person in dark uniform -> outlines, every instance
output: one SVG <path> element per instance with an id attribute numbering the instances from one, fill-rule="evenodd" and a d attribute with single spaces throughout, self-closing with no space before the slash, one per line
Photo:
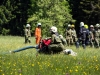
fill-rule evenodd
<path id="1" fill-rule="evenodd" d="M 85 24 L 84 26 L 86 30 L 86 39 L 85 44 L 88 46 L 90 42 L 89 36 L 89 32 L 88 25 Z"/>
<path id="2" fill-rule="evenodd" d="M 85 27 L 84 26 L 84 22 L 80 22 L 80 32 L 79 32 L 82 43 L 83 49 L 87 48 L 86 47 L 85 40 L 86 42 L 86 35 L 87 31 Z"/>

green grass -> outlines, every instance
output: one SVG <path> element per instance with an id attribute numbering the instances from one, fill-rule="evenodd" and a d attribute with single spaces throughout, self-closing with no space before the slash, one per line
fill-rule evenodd
<path id="1" fill-rule="evenodd" d="M 24 44 L 24 37 L 14 36 L 0 36 L 0 75 L 100 75 L 100 50 L 95 48 L 89 48 L 89 47 L 84 50 L 83 48 L 79 48 L 79 50 L 77 50 L 74 46 L 70 47 L 69 48 L 73 49 L 78 55 L 74 57 L 74 56 L 67 55 L 61 54 L 50 55 L 38 54 L 35 49 L 28 49 L 24 51 L 19 52 L 12 54 L 7 53 L 11 50 L 13 50 L 27 46 L 34 45 L 35 45 L 35 39 L 36 38 L 32 37 L 31 38 L 32 43 L 30 44 Z"/>

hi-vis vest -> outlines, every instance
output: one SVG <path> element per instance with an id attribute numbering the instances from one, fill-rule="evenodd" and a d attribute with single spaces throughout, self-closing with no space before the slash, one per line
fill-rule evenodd
<path id="1" fill-rule="evenodd" d="M 36 28 L 35 32 L 35 36 L 40 37 L 41 37 L 41 29 L 40 28 Z"/>

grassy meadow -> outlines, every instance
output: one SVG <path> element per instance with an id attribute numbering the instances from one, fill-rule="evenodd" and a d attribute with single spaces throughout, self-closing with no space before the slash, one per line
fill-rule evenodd
<path id="1" fill-rule="evenodd" d="M 38 54 L 35 49 L 28 49 L 24 51 L 19 52 L 11 54 L 11 53 L 8 52 L 11 50 L 13 50 L 25 47 L 26 46 L 35 45 L 35 39 L 36 38 L 32 37 L 31 38 L 32 43 L 30 44 L 24 44 L 24 37 L 14 36 L 0 36 L 0 75 L 100 75 L 100 49 L 93 48 L 87 47 L 85 51 L 81 46 L 79 49 L 74 48 L 76 47 L 74 46 L 68 48 L 70 48 L 77 52 L 77 56 L 66 55 L 62 54 L 46 55 L 42 54 Z"/>

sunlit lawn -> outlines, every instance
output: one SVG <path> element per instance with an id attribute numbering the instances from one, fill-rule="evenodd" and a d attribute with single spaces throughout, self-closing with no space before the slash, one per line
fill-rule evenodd
<path id="1" fill-rule="evenodd" d="M 10 50 L 13 50 L 25 47 L 26 46 L 35 45 L 35 39 L 36 38 L 32 37 L 31 38 L 32 43 L 30 44 L 24 44 L 24 37 L 14 36 L 0 36 L 0 75 L 100 75 L 100 49 L 92 48 L 87 47 L 85 51 L 81 46 L 79 49 L 77 49 L 73 46 L 68 48 L 70 48 L 74 50 L 78 54 L 77 56 L 73 56 L 61 54 L 50 55 L 38 54 L 35 49 L 28 49 L 24 51 L 19 52 L 12 54 L 9 53 Z"/>

